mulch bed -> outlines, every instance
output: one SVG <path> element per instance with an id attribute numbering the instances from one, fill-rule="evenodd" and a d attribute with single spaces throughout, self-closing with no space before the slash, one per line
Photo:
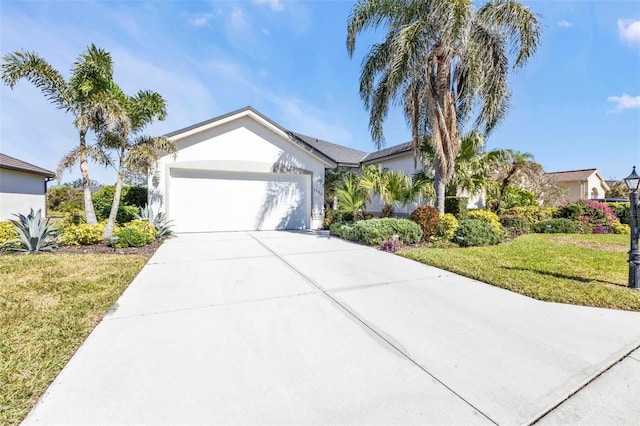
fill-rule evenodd
<path id="1" fill-rule="evenodd" d="M 100 254 L 111 255 L 115 254 L 124 255 L 140 255 L 149 258 L 155 253 L 162 243 L 162 240 L 156 240 L 146 246 L 138 247 L 114 248 L 104 244 L 99 244 L 84 246 L 60 246 L 52 251 L 50 252 L 38 252 L 34 254 L 60 254 L 64 253 L 87 254 Z M 0 250 L 0 255 L 16 255 L 25 254 L 25 252 Z"/>

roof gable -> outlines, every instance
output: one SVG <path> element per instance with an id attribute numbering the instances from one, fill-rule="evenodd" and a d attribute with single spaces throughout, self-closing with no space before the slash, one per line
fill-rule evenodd
<path id="1" fill-rule="evenodd" d="M 55 177 L 55 173 L 51 171 L 34 165 L 4 154 L 0 153 L 0 168 L 11 170 L 24 172 L 38 175 L 49 178 Z"/>
<path id="2" fill-rule="evenodd" d="M 283 138 L 296 145 L 319 159 L 329 167 L 335 167 L 336 163 L 330 156 L 315 147 L 302 138 L 296 137 L 294 133 L 289 131 L 248 105 L 247 107 L 216 117 L 164 135 L 166 137 L 174 141 L 174 142 L 187 137 L 219 126 L 242 118 L 247 117 L 277 134 Z"/>

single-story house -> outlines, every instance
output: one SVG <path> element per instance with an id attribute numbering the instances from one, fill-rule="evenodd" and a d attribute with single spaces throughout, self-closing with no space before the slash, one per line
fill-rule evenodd
<path id="1" fill-rule="evenodd" d="M 340 167 L 357 169 L 370 164 L 380 164 L 390 170 L 400 170 L 410 176 L 416 171 L 411 143 L 401 144 L 372 153 L 368 153 L 287 130 L 250 106 L 164 135 L 178 146 L 177 156 L 165 155 L 160 158 L 149 180 L 149 201 L 155 211 L 164 211 L 173 224 L 175 232 L 193 232 L 286 229 L 316 229 L 322 226 L 324 215 L 324 178 L 326 169 Z M 372 200 L 366 211 L 379 212 L 382 206 L 379 200 Z M 403 213 L 409 213 L 417 206 L 413 205 L 396 211 Z"/>
<path id="2" fill-rule="evenodd" d="M 595 168 L 591 169 L 564 171 L 545 173 L 551 181 L 567 189 L 568 201 L 575 201 L 593 199 L 600 199 L 605 197 L 605 194 L 610 188 L 606 182 Z"/>
<path id="3" fill-rule="evenodd" d="M 15 219 L 14 214 L 28 214 L 31 209 L 37 210 L 40 209 L 44 214 L 46 211 L 46 183 L 54 178 L 55 173 L 45 169 L 4 154 L 0 153 L 0 221 L 4 221 L 10 219 Z"/>

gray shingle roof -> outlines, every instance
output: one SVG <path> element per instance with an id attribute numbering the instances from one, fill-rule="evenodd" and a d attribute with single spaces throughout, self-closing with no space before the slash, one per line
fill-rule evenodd
<path id="1" fill-rule="evenodd" d="M 408 152 L 412 152 L 413 148 L 413 142 L 408 142 L 389 147 L 369 154 L 361 162 L 368 162 L 386 157 L 389 157 L 394 155 L 403 153 Z"/>
<path id="2" fill-rule="evenodd" d="M 54 172 L 48 170 L 23 161 L 17 159 L 8 155 L 0 153 L 0 168 L 30 173 L 50 178 L 55 176 Z"/>
<path id="3" fill-rule="evenodd" d="M 340 165 L 346 165 L 359 166 L 361 161 L 368 155 L 368 153 L 319 139 L 309 136 L 294 132 L 289 133 L 300 139 L 307 144 L 310 145 L 320 151 Z"/>

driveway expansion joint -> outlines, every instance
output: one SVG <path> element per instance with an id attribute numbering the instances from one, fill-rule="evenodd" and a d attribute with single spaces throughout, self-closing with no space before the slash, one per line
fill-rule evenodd
<path id="1" fill-rule="evenodd" d="M 534 418 L 528 425 L 535 425 L 563 404 L 610 370 L 627 358 L 639 361 L 631 356 L 632 353 L 640 349 L 640 343 L 634 347 L 601 371 L 596 373 L 586 380 L 573 391 L 569 393 L 566 397 L 545 411 L 540 415 Z"/>
<path id="2" fill-rule="evenodd" d="M 310 291 L 289 295 L 285 295 L 255 299 L 246 300 L 242 300 L 231 302 L 212 304 L 188 307 L 152 312 L 114 317 L 110 317 L 108 316 L 117 313 L 117 309 L 113 311 L 109 311 L 103 319 L 105 321 L 111 321 L 122 320 L 153 316 L 183 312 L 200 310 L 223 307 L 241 305 L 266 301 L 294 298 L 309 295 L 318 294 L 318 291 Z"/>
<path id="3" fill-rule="evenodd" d="M 330 291 L 325 290 L 316 282 L 294 266 L 288 262 L 280 255 L 264 244 L 258 239 L 251 235 L 255 240 L 272 253 L 287 266 L 316 288 L 336 305 L 345 313 L 388 345 L 399 354 L 425 373 L 462 401 L 468 405 L 474 410 L 492 423 L 498 425 L 499 423 L 462 396 L 436 376 L 415 360 L 405 351 L 400 346 L 396 345 L 382 335 L 380 331 L 373 327 L 342 302 L 330 294 Z"/>

